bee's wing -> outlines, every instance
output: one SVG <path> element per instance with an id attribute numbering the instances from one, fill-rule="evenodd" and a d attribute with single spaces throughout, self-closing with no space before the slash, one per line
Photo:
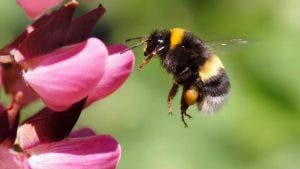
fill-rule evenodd
<path id="1" fill-rule="evenodd" d="M 223 52 L 227 53 L 227 51 L 231 51 L 239 49 L 242 47 L 249 45 L 249 41 L 241 38 L 237 38 L 235 39 L 225 40 L 211 41 L 205 42 L 206 45 L 209 49 L 210 50 L 216 53 L 223 53 Z"/>
<path id="2" fill-rule="evenodd" d="M 225 40 L 211 41 L 205 42 L 210 46 L 226 46 L 245 45 L 249 43 L 249 41 L 241 38 L 237 38 L 235 39 Z"/>

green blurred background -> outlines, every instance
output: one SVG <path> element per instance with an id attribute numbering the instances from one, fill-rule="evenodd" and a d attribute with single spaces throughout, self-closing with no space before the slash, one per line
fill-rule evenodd
<path id="1" fill-rule="evenodd" d="M 176 27 L 183 27 L 193 32 L 206 41 L 218 41 L 242 38 L 250 42 L 246 45 L 234 44 L 218 48 L 214 51 L 221 57 L 228 72 L 232 85 L 230 100 L 216 115 L 205 115 L 199 112 L 195 106 L 188 110 L 194 119 L 188 121 L 190 128 L 184 128 L 180 119 L 179 110 L 180 93 L 173 102 L 174 111 L 173 116 L 168 116 L 166 101 L 167 94 L 171 84 L 171 77 L 160 66 L 159 62 L 156 58 L 140 72 L 134 71 L 128 80 L 116 93 L 86 109 L 82 115 L 76 128 L 87 126 L 91 127 L 99 133 L 108 133 L 114 136 L 120 143 L 122 147 L 122 157 L 118 168 L 123 169 L 220 169 L 300 169 L 300 80 L 299 76 L 300 72 L 300 0 L 253 0 L 249 1 L 233 0 L 151 0 L 144 1 L 138 0 L 101 0 L 107 11 L 97 26 L 95 34 L 109 44 L 123 43 L 126 38 L 142 35 L 146 35 L 153 30 Z M 12 39 L 30 22 L 14 0 L 1 0 L 0 11 L 0 46 L 4 45 Z M 39 103 L 25 109 L 24 118 L 43 105 Z M 134 50 L 136 55 L 136 65 L 143 60 L 142 47 Z M 81 2 L 81 11 L 93 8 L 97 3 L 88 3 Z M 1 93 L 1 100 L 7 98 Z"/>

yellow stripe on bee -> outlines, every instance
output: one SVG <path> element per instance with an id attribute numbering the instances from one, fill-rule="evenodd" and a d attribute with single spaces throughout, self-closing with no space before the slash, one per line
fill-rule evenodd
<path id="1" fill-rule="evenodd" d="M 174 28 L 170 30 L 170 48 L 173 49 L 179 44 L 182 42 L 184 36 L 185 30 L 181 28 Z"/>
<path id="2" fill-rule="evenodd" d="M 215 55 L 211 55 L 205 62 L 203 66 L 200 68 L 199 72 L 198 72 L 201 79 L 204 82 L 211 78 L 212 77 L 218 75 L 220 69 L 224 68 L 224 67 L 220 59 Z"/>

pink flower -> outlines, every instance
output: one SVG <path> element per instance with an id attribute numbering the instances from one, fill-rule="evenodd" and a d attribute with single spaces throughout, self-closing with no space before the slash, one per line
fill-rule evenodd
<path id="1" fill-rule="evenodd" d="M 13 41 L 0 50 L 1 76 L 1 83 L 7 93 L 13 96 L 12 102 L 8 108 L 0 107 L 0 169 L 12 169 L 16 168 L 29 169 L 113 169 L 117 167 L 121 154 L 121 148 L 118 142 L 112 137 L 108 135 L 96 135 L 92 130 L 87 128 L 71 133 L 72 130 L 84 108 L 116 91 L 125 81 L 132 71 L 134 63 L 134 53 L 130 50 L 122 54 L 127 46 L 119 45 L 114 45 L 107 47 L 99 38 L 89 38 L 90 32 L 104 12 L 104 8 L 100 5 L 95 9 L 73 20 L 72 15 L 79 3 L 73 0 L 64 5 L 59 9 L 49 14 L 42 15 L 45 11 L 51 9 L 62 1 L 56 0 L 49 2 L 42 2 L 31 0 L 17 0 L 30 17 L 40 17 L 29 26 Z M 22 107 L 37 99 L 41 98 L 47 106 L 19 125 L 19 118 Z"/>
<path id="2" fill-rule="evenodd" d="M 11 153 L 9 149 L 6 147 L 0 144 L 0 168 L 3 169 L 17 169 L 19 167 L 17 163 L 15 162 L 14 157 Z"/>
<path id="3" fill-rule="evenodd" d="M 49 0 L 45 1 L 35 0 L 17 0 L 18 4 L 22 7 L 28 16 L 29 17 L 33 19 L 38 17 L 42 15 L 45 12 L 49 10 L 62 2 L 62 0 Z"/>
<path id="4" fill-rule="evenodd" d="M 39 96 L 49 108 L 57 111 L 61 111 L 66 109 L 76 102 L 77 102 L 88 96 L 87 106 L 97 100 L 101 99 L 115 91 L 122 85 L 132 71 L 134 63 L 134 55 L 132 51 L 120 54 L 126 47 L 121 45 L 116 45 L 107 48 L 103 42 L 96 38 L 86 38 L 99 18 L 103 15 L 104 9 L 101 5 L 97 8 L 77 18 L 72 20 L 72 15 L 75 9 L 78 4 L 72 1 L 58 10 L 37 20 L 12 42 L 1 50 L 0 54 L 9 56 L 18 63 L 16 71 L 8 71 L 4 68 L 3 72 L 14 72 L 14 74 L 10 73 L 7 77 L 16 77 L 16 80 L 7 80 L 2 78 L 4 82 L 9 82 L 5 87 L 7 92 L 13 94 L 17 91 L 22 91 L 24 94 L 24 105 L 29 103 L 34 100 Z M 13 63 L 4 63 L 8 65 Z M 25 83 L 22 82 L 24 78 Z M 15 83 L 18 81 L 22 83 Z"/>
<path id="5" fill-rule="evenodd" d="M 14 148 L 9 150 L 10 145 L 0 140 L 0 167 L 4 169 L 1 165 L 5 165 L 8 169 L 21 168 L 42 169 L 46 168 L 61 169 L 82 169 L 86 168 L 99 169 L 115 169 L 118 163 L 121 155 L 121 148 L 118 142 L 112 137 L 108 135 L 96 135 L 91 129 L 85 128 L 69 134 L 79 117 L 83 108 L 86 99 L 84 99 L 63 112 L 56 112 L 47 108 L 42 109 L 41 111 L 25 121 L 19 127 L 17 131 L 17 136 Z M 15 106 L 16 108 L 18 102 L 13 102 Z M 2 121 L 3 116 L 0 116 L 0 120 Z M 0 131 L 2 129 L 0 125 Z"/>
<path id="6" fill-rule="evenodd" d="M 85 103 L 85 99 L 84 99 L 63 112 L 56 112 L 46 108 L 43 109 L 32 117 L 27 120 L 18 128 L 17 139 L 16 139 L 19 146 L 24 150 L 23 153 L 28 154 L 28 163 L 32 169 L 54 168 L 57 169 L 82 169 L 86 168 L 103 169 L 105 168 L 110 169 L 116 168 L 121 154 L 121 147 L 115 139 L 108 135 L 101 135 L 97 136 L 92 130 L 86 128 L 69 134 L 79 117 Z"/>
<path id="7" fill-rule="evenodd" d="M 121 152 L 121 148 L 115 139 L 108 135 L 101 135 L 99 136 L 93 136 L 76 138 L 72 138 L 66 139 L 61 141 L 48 144 L 43 144 L 28 150 L 28 151 L 32 153 L 28 161 L 28 162 L 32 169 L 46 169 L 44 168 L 53 169 L 83 169 L 87 168 L 92 169 L 112 169 L 116 168 L 120 158 Z"/>
<path id="8" fill-rule="evenodd" d="M 77 133 L 76 137 L 72 137 L 56 142 L 40 144 L 28 149 L 23 149 L 22 152 L 18 152 L 11 150 L 4 146 L 0 146 L 0 169 L 6 169 L 27 168 L 36 169 L 83 169 L 87 168 L 92 169 L 113 169 L 117 167 L 120 158 L 121 152 L 121 148 L 117 141 L 112 137 L 108 135 L 78 135 Z M 82 129 L 85 130 L 91 130 L 89 129 Z M 83 133 L 87 131 L 81 131 Z"/>
<path id="9" fill-rule="evenodd" d="M 89 105 L 93 102 L 101 99 L 109 95 L 118 89 L 125 81 L 128 77 L 131 72 L 132 72 L 134 65 L 134 54 L 131 50 L 126 52 L 122 54 L 119 52 L 121 52 L 126 49 L 127 49 L 127 47 L 123 45 L 114 45 L 108 47 L 108 51 L 109 55 L 106 61 L 106 65 L 104 74 L 102 78 L 100 80 L 97 85 L 89 95 L 86 104 Z"/>
<path id="10" fill-rule="evenodd" d="M 62 2 L 64 0 L 49 0 L 45 1 L 37 0 L 17 0 L 18 3 L 23 9 L 29 18 L 34 19 L 38 18 L 39 17 L 43 14 L 56 6 Z M 84 1 L 91 2 L 96 1 L 94 0 L 86 0 Z"/>
<path id="11" fill-rule="evenodd" d="M 23 75 L 24 79 L 43 100 L 48 107 L 58 111 L 64 110 L 74 103 L 88 96 L 90 92 L 94 89 L 102 77 L 105 71 L 106 58 L 108 54 L 106 47 L 101 41 L 95 38 L 91 38 L 86 41 L 75 45 L 65 47 L 45 55 L 39 57 L 33 61 L 29 62 L 32 64 L 29 68 Z"/>

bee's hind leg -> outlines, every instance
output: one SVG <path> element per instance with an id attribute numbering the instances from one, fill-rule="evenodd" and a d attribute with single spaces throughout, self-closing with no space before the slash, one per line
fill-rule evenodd
<path id="1" fill-rule="evenodd" d="M 167 103 L 168 105 L 168 109 L 169 115 L 172 115 L 173 110 L 172 107 L 171 102 L 177 93 L 179 85 L 175 82 L 173 82 L 173 84 L 169 92 L 168 97 Z"/>
<path id="2" fill-rule="evenodd" d="M 186 115 L 188 118 L 192 118 L 192 116 L 186 113 L 187 110 L 189 106 L 190 105 L 186 103 L 184 97 L 184 91 L 181 98 L 181 116 L 182 122 L 183 122 L 185 127 L 188 127 L 188 125 L 185 119 Z"/>

